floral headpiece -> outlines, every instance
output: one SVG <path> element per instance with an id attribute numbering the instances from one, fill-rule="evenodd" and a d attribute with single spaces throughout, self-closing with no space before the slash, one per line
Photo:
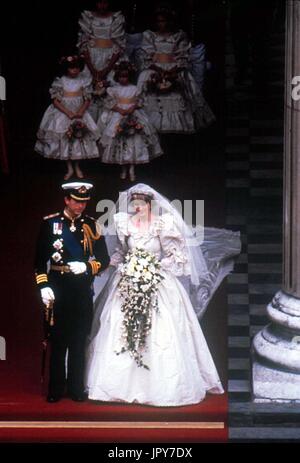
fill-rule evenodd
<path id="1" fill-rule="evenodd" d="M 78 65 L 79 67 L 83 64 L 84 60 L 84 56 L 82 55 L 70 55 L 66 56 L 60 57 L 59 64 L 64 65 L 76 66 Z"/>

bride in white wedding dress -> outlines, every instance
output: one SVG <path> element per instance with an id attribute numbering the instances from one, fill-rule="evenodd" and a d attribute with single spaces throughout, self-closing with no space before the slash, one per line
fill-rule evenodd
<path id="1" fill-rule="evenodd" d="M 134 212 L 119 212 L 114 215 L 114 222 L 118 243 L 117 248 L 111 257 L 111 264 L 115 269 L 96 300 L 95 307 L 95 315 L 90 342 L 87 353 L 86 387 L 89 399 L 100 401 L 136 403 L 158 406 L 179 406 L 198 403 L 205 398 L 206 393 L 222 394 L 224 391 L 197 317 L 202 315 L 213 293 L 222 280 L 233 269 L 233 257 L 240 252 L 240 234 L 226 230 L 205 229 L 205 238 L 202 244 L 195 245 L 195 230 L 185 224 L 180 215 L 166 198 L 147 185 L 138 184 L 128 190 L 128 199 Z M 155 292 L 156 308 L 152 308 L 150 326 L 147 333 L 145 345 L 141 347 L 144 369 L 129 349 L 124 348 L 124 313 L 123 309 L 124 297 L 120 291 L 123 263 L 128 252 L 138 250 L 147 251 L 159 264 L 159 272 L 163 279 L 158 284 Z M 153 207 L 154 201 L 160 213 L 156 214 Z"/>

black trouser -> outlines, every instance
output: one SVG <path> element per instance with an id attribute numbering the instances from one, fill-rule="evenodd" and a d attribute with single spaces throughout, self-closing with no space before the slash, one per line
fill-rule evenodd
<path id="1" fill-rule="evenodd" d="M 49 394 L 61 396 L 64 394 L 66 383 L 67 385 L 68 394 L 73 395 L 83 394 L 84 388 L 84 379 L 85 357 L 86 340 L 90 329 L 93 309 L 93 302 L 91 288 L 91 279 L 85 275 L 60 274 L 59 272 L 51 272 L 49 279 L 50 286 L 53 290 L 55 295 L 54 312 L 54 325 L 51 331 L 51 352 L 50 359 Z M 66 370 L 66 352 L 68 351 L 67 373 Z"/>

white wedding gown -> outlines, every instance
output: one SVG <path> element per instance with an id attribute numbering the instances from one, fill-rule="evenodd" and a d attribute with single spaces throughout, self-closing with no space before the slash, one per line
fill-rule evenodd
<path id="1" fill-rule="evenodd" d="M 128 249 L 141 248 L 151 252 L 160 259 L 164 278 L 158 287 L 158 311 L 153 312 L 152 327 L 147 339 L 147 346 L 143 356 L 143 362 L 149 366 L 149 370 L 138 366 L 128 352 L 117 355 L 121 348 L 121 335 L 123 316 L 121 309 L 122 300 L 118 292 L 118 284 L 121 276 L 118 270 L 113 273 L 100 295 L 99 303 L 102 307 L 99 330 L 90 343 L 87 354 L 86 384 L 89 400 L 135 403 L 159 406 L 177 406 L 198 403 L 203 400 L 207 392 L 220 395 L 224 392 L 210 352 L 187 292 L 177 277 L 187 260 L 182 236 L 175 230 L 167 227 L 163 217 L 153 222 L 148 231 L 140 233 L 125 213 L 117 213 L 114 218 L 120 247 L 112 257 L 112 263 L 117 266 L 122 261 Z"/>

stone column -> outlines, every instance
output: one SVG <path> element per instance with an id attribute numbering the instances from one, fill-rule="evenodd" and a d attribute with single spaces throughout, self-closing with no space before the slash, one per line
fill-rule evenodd
<path id="1" fill-rule="evenodd" d="M 253 342 L 253 390 L 255 402 L 271 401 L 280 402 L 300 401 L 300 100 L 292 98 L 293 78 L 300 75 L 300 0 L 288 0 L 286 6 L 286 39 L 285 100 L 285 128 L 284 151 L 284 215 L 283 270 L 283 289 L 277 293 L 266 309 L 271 323 L 256 335 Z"/>

